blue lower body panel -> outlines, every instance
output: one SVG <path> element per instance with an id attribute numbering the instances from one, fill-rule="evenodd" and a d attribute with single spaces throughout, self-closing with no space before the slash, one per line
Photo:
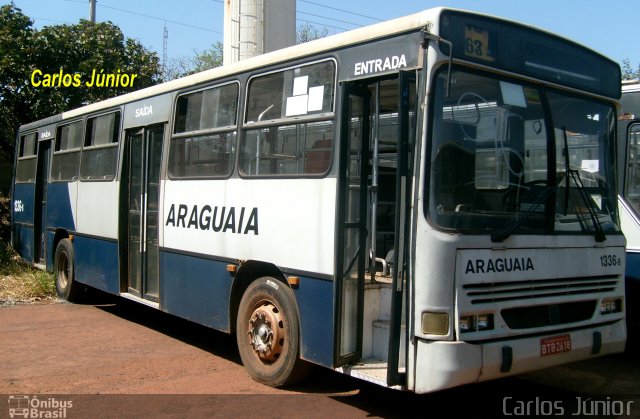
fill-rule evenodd
<path id="1" fill-rule="evenodd" d="M 332 367 L 333 359 L 333 282 L 306 277 L 300 277 L 300 286 L 294 290 L 300 315 L 301 343 L 300 353 L 302 358 L 311 362 L 328 367 Z"/>
<path id="2" fill-rule="evenodd" d="M 21 224 L 13 224 L 13 246 L 17 253 L 27 262 L 34 262 L 34 243 L 33 238 L 34 236 L 33 227 Z"/>
<path id="3" fill-rule="evenodd" d="M 640 253 L 630 252 L 626 252 L 626 278 L 631 280 L 640 282 Z"/>
<path id="4" fill-rule="evenodd" d="M 232 277 L 227 270 L 227 262 L 212 260 L 195 256 L 162 251 L 160 255 L 161 276 L 160 307 L 166 312 L 221 331 L 230 332 L 230 321 L 236 321 L 229 318 L 229 305 L 232 282 Z M 333 282 L 306 277 L 300 277 L 300 285 L 294 292 L 300 315 L 301 341 L 301 357 L 308 361 L 328 367 L 332 367 L 333 355 Z"/>
<path id="5" fill-rule="evenodd" d="M 161 277 L 160 305 L 163 310 L 171 314 L 223 331 L 229 331 L 229 302 L 232 279 L 226 268 L 227 263 L 208 259 L 162 251 L 160 255 Z"/>
<path id="6" fill-rule="evenodd" d="M 640 348 L 640 253 L 627 252 L 626 257 L 626 308 L 628 340 L 628 347 Z"/>
<path id="7" fill-rule="evenodd" d="M 75 278 L 79 282 L 107 292 L 117 294 L 120 292 L 118 268 L 118 243 L 114 241 L 76 235 L 73 241 L 73 245 L 75 256 Z"/>
<path id="8" fill-rule="evenodd" d="M 46 266 L 48 271 L 53 271 L 54 267 L 53 265 L 54 261 L 55 251 L 57 251 L 53 247 L 55 236 L 55 231 L 46 231 L 46 247 L 47 251 L 46 258 Z"/>

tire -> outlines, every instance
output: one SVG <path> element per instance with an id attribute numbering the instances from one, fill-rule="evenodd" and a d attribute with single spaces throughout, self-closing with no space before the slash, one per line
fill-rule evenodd
<path id="1" fill-rule="evenodd" d="M 75 281 L 74 273 L 75 271 L 75 262 L 73 246 L 70 240 L 66 238 L 61 240 L 57 245 L 54 260 L 54 270 L 56 282 L 56 290 L 59 297 L 70 302 L 78 301 L 82 291 L 82 286 Z"/>
<path id="2" fill-rule="evenodd" d="M 269 386 L 276 387 L 291 385 L 301 380 L 307 373 L 310 365 L 299 358 L 299 319 L 293 291 L 285 284 L 275 278 L 267 277 L 262 277 L 251 283 L 244 293 L 240 303 L 236 323 L 236 335 L 239 352 L 244 366 L 248 373 L 254 380 Z"/>

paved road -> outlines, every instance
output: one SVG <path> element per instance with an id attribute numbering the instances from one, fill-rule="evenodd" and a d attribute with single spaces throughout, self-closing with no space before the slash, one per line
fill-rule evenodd
<path id="1" fill-rule="evenodd" d="M 510 378 L 422 396 L 389 390 L 320 368 L 302 385 L 286 390 L 271 389 L 254 382 L 248 377 L 241 366 L 234 338 L 125 300 L 103 296 L 102 302 L 92 305 L 55 304 L 45 305 L 28 305 L 0 308 L 0 418 L 8 416 L 8 406 L 16 402 L 15 395 L 30 395 L 29 403 L 38 394 L 37 404 L 42 411 L 62 411 L 61 404 L 71 403 L 63 413 L 68 417 L 200 417 L 204 416 L 273 418 L 310 417 L 406 417 L 409 412 L 423 412 L 419 416 L 495 417 L 504 413 L 516 416 L 552 413 L 570 416 L 582 409 L 582 413 L 621 413 L 640 418 L 640 355 L 634 358 L 628 355 L 602 358 L 514 378 Z"/>

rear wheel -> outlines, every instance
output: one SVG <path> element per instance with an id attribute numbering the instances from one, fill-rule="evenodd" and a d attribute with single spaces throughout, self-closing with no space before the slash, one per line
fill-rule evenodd
<path id="1" fill-rule="evenodd" d="M 253 379 L 264 384 L 275 387 L 293 384 L 303 378 L 308 369 L 308 364 L 299 358 L 299 320 L 292 290 L 288 286 L 273 278 L 264 277 L 256 280 L 246 290 L 240 303 L 236 324 L 237 341 L 240 355 L 246 370 Z"/>
<path id="2" fill-rule="evenodd" d="M 66 238 L 59 241 L 57 246 L 54 261 L 54 269 L 56 281 L 56 289 L 59 297 L 68 301 L 77 301 L 82 291 L 82 286 L 74 281 L 74 252 L 72 244 L 70 240 Z"/>

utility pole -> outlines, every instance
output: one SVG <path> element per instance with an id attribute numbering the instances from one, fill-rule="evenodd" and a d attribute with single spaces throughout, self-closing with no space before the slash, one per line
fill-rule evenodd
<path id="1" fill-rule="evenodd" d="M 89 0 L 90 7 L 89 9 L 89 13 L 90 21 L 93 23 L 95 23 L 96 19 L 96 0 Z"/>

